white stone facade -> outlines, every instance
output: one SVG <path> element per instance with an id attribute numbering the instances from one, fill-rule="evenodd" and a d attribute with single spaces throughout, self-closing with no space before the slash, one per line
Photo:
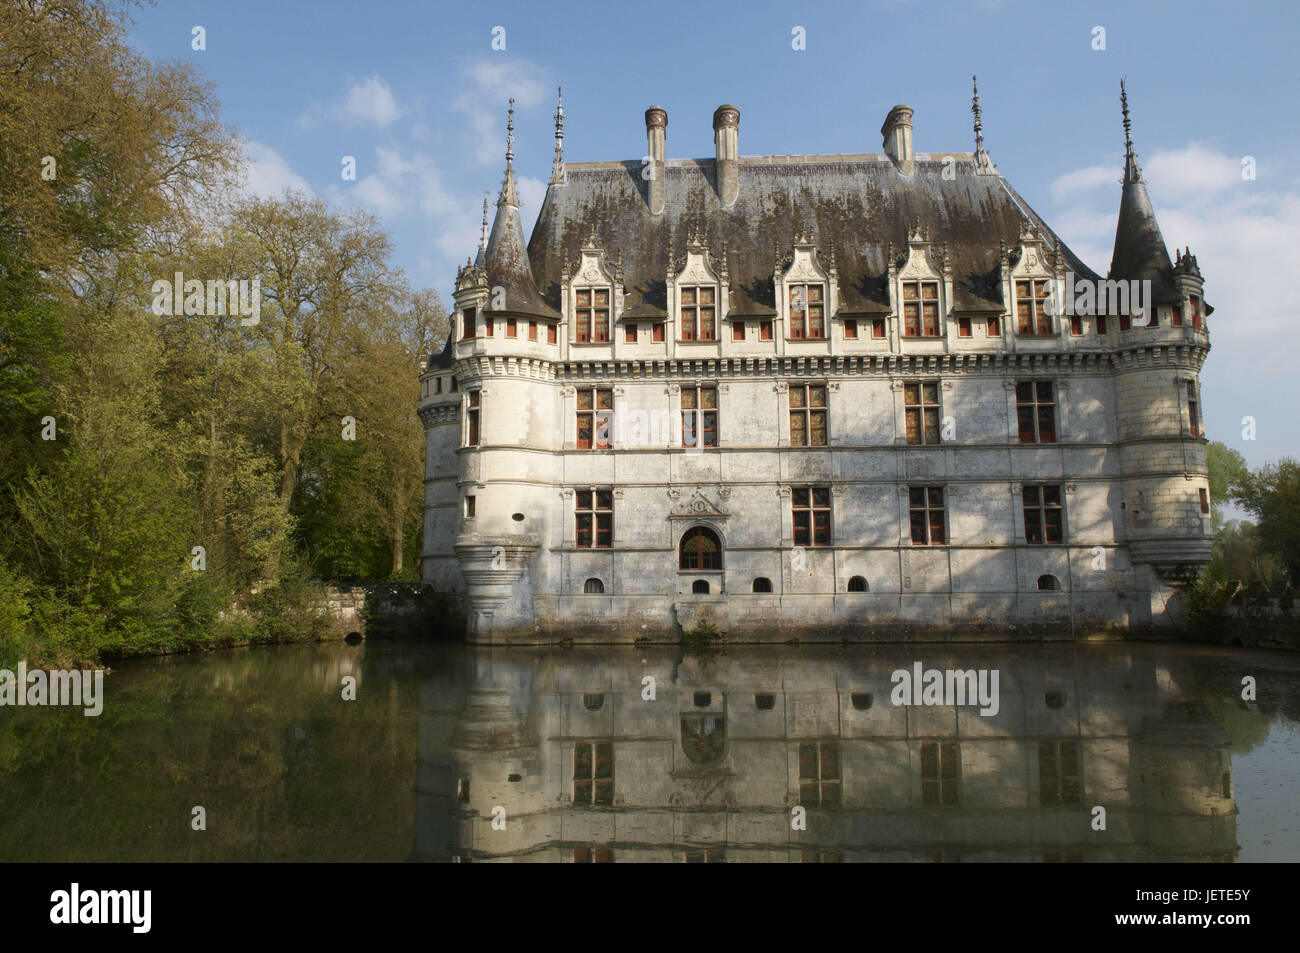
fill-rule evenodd
<path id="1" fill-rule="evenodd" d="M 773 314 L 754 316 L 734 307 L 727 253 L 690 234 L 668 255 L 662 315 L 628 310 L 621 257 L 589 237 L 560 276 L 555 313 L 511 309 L 488 264 L 462 270 L 451 342 L 422 378 L 421 414 L 427 431 L 424 584 L 456 597 L 470 639 L 481 642 L 612 641 L 675 638 L 705 622 L 735 640 L 772 641 L 887 637 L 902 628 L 939 637 L 1040 625 L 1043 637 L 1072 638 L 1112 628 L 1174 622 L 1179 574 L 1208 560 L 1210 535 L 1205 440 L 1197 411 L 1199 370 L 1210 345 L 1203 320 L 1189 320 L 1201 293 L 1200 272 L 1175 277 L 1183 301 L 1179 326 L 1167 304 L 1149 325 L 1122 329 L 1118 318 L 1052 316 L 1050 334 L 1017 332 L 1017 281 L 1039 280 L 1061 289 L 1067 266 L 1051 241 L 1026 226 L 1017 246 L 1001 252 L 1000 311 L 963 308 L 943 246 L 915 228 L 884 276 L 888 308 L 870 315 L 845 307 L 833 249 L 799 234 L 772 268 Z M 1021 442 L 1017 384 L 1047 385 L 1054 416 L 1053 441 Z M 904 336 L 905 281 L 935 282 L 940 333 L 929 338 Z M 935 384 L 939 442 L 908 444 L 906 402 L 910 385 Z M 683 393 L 699 396 L 702 387 L 716 395 L 715 446 L 683 446 Z M 1041 486 L 1061 501 L 1061 540 L 1029 541 L 1024 488 Z M 795 338 L 790 286 L 815 286 L 824 300 L 825 339 Z M 812 487 L 829 497 L 829 539 L 797 539 L 793 506 Z M 941 541 L 917 542 L 912 529 L 914 488 L 941 489 Z M 825 446 L 801 446 L 792 425 L 792 400 L 824 397 Z M 718 568 L 682 569 L 682 535 L 705 526 L 721 544 Z M 688 340 L 690 288 L 713 294 L 712 341 Z M 607 325 L 588 313 L 579 331 L 577 304 L 607 300 Z M 591 499 L 592 538 L 580 539 L 579 506 Z M 613 516 L 609 539 L 597 539 L 596 516 Z M 563 201 L 564 183 L 552 183 L 546 202 Z M 592 434 L 578 432 L 589 399 Z M 741 200 L 751 162 L 740 158 Z M 566 176 L 581 177 L 583 164 L 567 163 Z M 808 416 L 805 440 L 821 427 Z"/>

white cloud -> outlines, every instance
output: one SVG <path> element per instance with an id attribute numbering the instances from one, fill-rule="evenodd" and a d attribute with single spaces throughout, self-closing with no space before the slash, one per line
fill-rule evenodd
<path id="1" fill-rule="evenodd" d="M 286 159 L 271 147 L 253 140 L 244 140 L 243 147 L 248 160 L 244 189 L 255 195 L 268 198 L 280 195 L 287 188 L 311 193 L 312 189 L 304 179 L 293 171 Z"/>
<path id="2" fill-rule="evenodd" d="M 322 121 L 331 120 L 350 126 L 361 125 L 371 125 L 381 128 L 389 126 L 407 112 L 397 101 L 389 84 L 380 75 L 373 75 L 350 84 L 341 102 L 325 107 L 318 103 L 313 103 L 297 122 L 300 129 L 319 125 Z"/>
<path id="3" fill-rule="evenodd" d="M 548 184 L 536 178 L 524 176 L 517 176 L 516 181 L 518 194 L 521 202 L 521 218 L 525 236 L 530 236 L 540 210 Z"/>
<path id="4" fill-rule="evenodd" d="M 460 201 L 446 190 L 441 172 L 433 158 L 420 152 L 406 157 L 398 147 L 376 147 L 372 164 L 358 163 L 358 172 L 362 173 L 354 186 L 333 184 L 326 190 L 331 200 L 345 204 L 360 205 L 380 215 L 402 215 L 417 214 L 427 218 L 442 216 L 455 209 Z"/>
<path id="5" fill-rule="evenodd" d="M 548 86 L 543 82 L 541 71 L 528 60 L 481 59 L 466 67 L 463 74 L 468 87 L 452 103 L 455 109 L 465 114 L 467 125 L 473 138 L 475 160 L 485 164 L 502 163 L 504 158 L 508 99 L 516 99 L 516 109 L 521 110 L 536 106 L 544 100 Z"/>

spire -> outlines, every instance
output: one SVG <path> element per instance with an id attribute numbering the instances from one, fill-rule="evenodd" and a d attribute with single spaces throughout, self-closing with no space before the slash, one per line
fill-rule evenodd
<path id="1" fill-rule="evenodd" d="M 481 237 L 478 252 L 474 264 L 479 267 L 482 266 L 487 245 L 489 232 L 488 213 L 490 191 L 485 189 L 482 210 L 482 214 Z"/>
<path id="2" fill-rule="evenodd" d="M 507 135 L 506 164 L 506 170 L 501 192 L 498 202 L 498 206 L 506 205 L 519 206 L 513 174 L 513 150 L 514 136 L 513 129 L 514 97 L 509 100 Z"/>
<path id="3" fill-rule="evenodd" d="M 559 315 L 546 304 L 539 293 L 533 277 L 520 215 L 513 173 L 513 99 L 511 99 L 507 131 L 506 172 L 493 224 L 484 249 L 483 264 L 487 281 L 495 296 L 499 289 L 504 292 L 501 305 L 493 305 L 502 311 L 558 319 Z"/>
<path id="4" fill-rule="evenodd" d="M 1124 184 L 1141 181 L 1141 172 L 1133 146 L 1131 135 L 1131 123 L 1124 80 L 1121 78 L 1121 103 L 1125 138 L 1126 158 L 1124 178 Z"/>
<path id="5" fill-rule="evenodd" d="M 982 115 L 977 84 L 977 77 L 973 75 L 972 79 L 973 97 L 971 109 L 974 117 L 975 151 L 976 170 L 978 174 L 991 174 L 994 170 L 991 159 L 984 146 L 982 131 Z"/>
<path id="6" fill-rule="evenodd" d="M 1173 267 L 1138 165 L 1133 147 L 1125 84 L 1121 79 L 1121 101 L 1125 134 L 1126 158 L 1121 200 L 1112 260 L 1108 277 L 1112 279 L 1133 280 L 1151 280 L 1153 297 L 1156 302 L 1168 302 L 1182 300 L 1171 280 Z"/>
<path id="7" fill-rule="evenodd" d="M 562 87 L 557 87 L 557 110 L 554 117 L 555 121 L 555 152 L 551 182 L 555 184 L 563 183 L 565 174 L 562 152 L 564 113 L 562 101 Z"/>

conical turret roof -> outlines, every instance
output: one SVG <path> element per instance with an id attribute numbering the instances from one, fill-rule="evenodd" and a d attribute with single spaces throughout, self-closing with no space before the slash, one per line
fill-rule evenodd
<path id="1" fill-rule="evenodd" d="M 1151 204 L 1133 146 L 1126 94 L 1121 80 L 1121 98 L 1126 140 L 1126 158 L 1121 201 L 1109 278 L 1128 280 L 1151 280 L 1153 297 L 1156 302 L 1176 302 L 1182 299 L 1172 280 L 1173 266 Z"/>
<path id="2" fill-rule="evenodd" d="M 494 301 L 500 288 L 504 290 L 504 306 L 499 310 L 556 319 L 560 316 L 543 301 L 534 281 L 528 256 L 513 173 L 513 102 L 512 98 L 507 140 L 507 164 L 505 177 L 497 204 L 497 210 L 483 259 L 487 279 Z"/>

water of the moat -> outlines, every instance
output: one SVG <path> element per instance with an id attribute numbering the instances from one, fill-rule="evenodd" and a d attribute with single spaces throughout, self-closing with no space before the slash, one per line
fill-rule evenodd
<path id="1" fill-rule="evenodd" d="M 1300 861 L 1300 656 L 1273 652 L 1149 644 L 732 648 L 703 654 L 662 647 L 487 651 L 413 640 L 255 648 L 121 663 L 106 677 L 103 714 L 85 718 L 80 708 L 0 708 L 0 861 L 342 860 L 723 861 Z M 997 671 L 997 712 L 981 715 L 981 705 L 893 704 L 893 672 L 923 669 Z M 355 700 L 344 700 L 346 675 L 355 677 Z M 1242 699 L 1245 678 L 1254 679 L 1255 699 Z M 203 807 L 207 829 L 195 830 L 195 807 Z"/>

